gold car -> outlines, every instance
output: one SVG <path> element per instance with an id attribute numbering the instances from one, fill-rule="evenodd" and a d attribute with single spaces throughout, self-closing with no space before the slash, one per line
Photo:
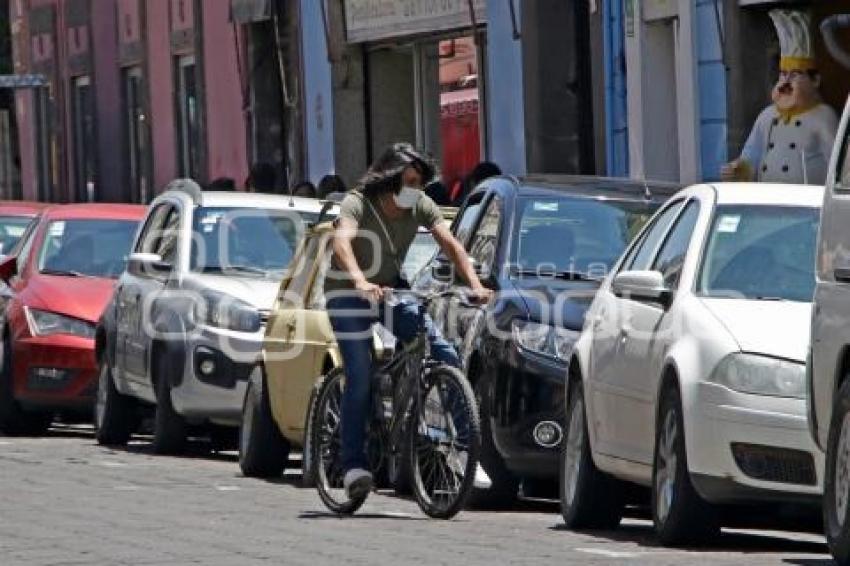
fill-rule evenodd
<path id="1" fill-rule="evenodd" d="M 309 451 L 305 445 L 308 438 L 308 414 L 314 392 L 322 377 L 342 363 L 326 309 L 323 291 L 325 274 L 330 263 L 330 246 L 334 229 L 332 223 L 324 223 L 309 229 L 300 245 L 282 282 L 267 325 L 263 349 L 263 364 L 255 370 L 251 377 L 245 399 L 240 437 L 240 467 L 246 476 L 262 477 L 279 476 L 285 468 L 291 448 L 302 449 L 302 469 L 305 481 L 309 479 Z M 403 275 L 414 277 L 437 251 L 437 245 L 430 233 L 423 231 L 414 241 L 402 267 Z M 376 324 L 373 338 L 376 358 L 380 360 L 391 354 L 396 339 L 384 328 Z M 442 209 L 446 220 L 454 218 L 457 209 Z"/>
<path id="2" fill-rule="evenodd" d="M 263 365 L 252 374 L 245 399 L 240 437 L 240 466 L 245 476 L 264 477 L 280 475 L 286 466 L 291 448 L 306 448 L 308 412 L 313 392 L 319 378 L 342 363 L 324 303 L 324 276 L 330 262 L 330 244 L 333 234 L 333 225 L 326 223 L 309 230 L 300 246 L 282 283 L 267 326 L 263 349 Z M 375 340 L 376 354 L 380 359 L 385 354 L 385 345 L 394 342 L 376 330 Z M 303 477 L 308 478 L 309 461 L 306 456 L 302 459 Z"/>

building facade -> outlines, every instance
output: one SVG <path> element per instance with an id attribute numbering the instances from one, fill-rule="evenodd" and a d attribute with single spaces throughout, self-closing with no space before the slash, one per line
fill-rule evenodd
<path id="1" fill-rule="evenodd" d="M 228 176 L 241 186 L 253 160 L 270 161 L 279 168 L 282 185 L 286 159 L 282 150 L 285 127 L 279 87 L 280 75 L 273 29 L 286 27 L 285 17 L 275 18 L 277 26 L 271 25 L 271 2 L 259 14 L 239 13 L 239 2 L 188 0 L 14 0 L 10 5 L 16 74 L 37 73 L 47 77 L 47 88 L 16 92 L 17 120 L 20 128 L 21 176 L 24 198 L 63 202 L 93 200 L 147 202 L 174 176 L 190 176 L 202 183 Z M 272 96 L 255 88 L 258 83 L 266 87 L 277 80 Z"/>

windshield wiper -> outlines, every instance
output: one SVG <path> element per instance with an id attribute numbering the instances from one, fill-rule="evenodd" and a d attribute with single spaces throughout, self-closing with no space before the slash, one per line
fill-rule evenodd
<path id="1" fill-rule="evenodd" d="M 90 278 L 95 276 L 83 273 L 78 271 L 68 270 L 43 269 L 39 272 L 42 274 L 57 276 L 80 277 L 85 277 Z"/>
<path id="2" fill-rule="evenodd" d="M 755 300 L 764 301 L 771 301 L 784 302 L 788 300 L 786 299 L 781 297 L 771 296 L 755 296 L 754 298 Z"/>
<path id="3" fill-rule="evenodd" d="M 585 281 L 598 282 L 602 280 L 602 279 L 583 272 L 570 270 L 552 271 L 528 269 L 526 268 L 521 268 L 516 270 L 516 274 L 521 275 L 530 275 L 542 278 L 553 278 L 574 281 Z"/>

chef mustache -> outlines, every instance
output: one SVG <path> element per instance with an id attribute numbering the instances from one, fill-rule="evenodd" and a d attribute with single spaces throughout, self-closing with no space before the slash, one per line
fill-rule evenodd
<path id="1" fill-rule="evenodd" d="M 780 94 L 784 95 L 788 95 L 793 94 L 794 90 L 794 85 L 789 81 L 785 81 L 777 86 L 776 91 Z"/>

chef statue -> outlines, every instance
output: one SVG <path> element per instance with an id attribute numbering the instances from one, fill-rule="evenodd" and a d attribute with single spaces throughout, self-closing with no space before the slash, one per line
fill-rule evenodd
<path id="1" fill-rule="evenodd" d="M 780 39 L 781 55 L 779 79 L 772 92 L 773 104 L 760 114 L 745 144 L 741 156 L 721 169 L 721 178 L 725 181 L 754 181 L 799 184 L 824 184 L 838 121 L 834 110 L 822 102 L 819 92 L 820 78 L 814 58 L 809 15 L 805 12 L 775 9 L 769 12 Z"/>

